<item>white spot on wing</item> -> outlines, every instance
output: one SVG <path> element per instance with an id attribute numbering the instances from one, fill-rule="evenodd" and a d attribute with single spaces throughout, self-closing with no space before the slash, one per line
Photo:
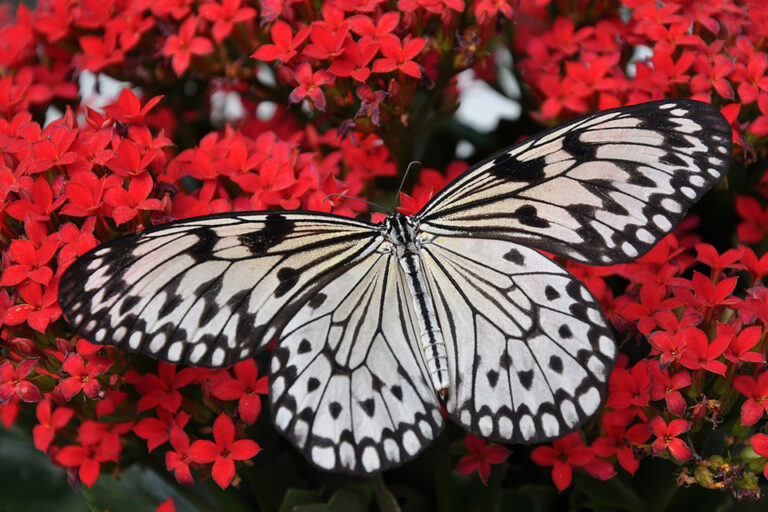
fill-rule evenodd
<path id="1" fill-rule="evenodd" d="M 598 392 L 596 388 L 592 388 L 578 398 L 579 404 L 586 415 L 592 415 L 597 409 L 600 404 L 600 397 Z"/>

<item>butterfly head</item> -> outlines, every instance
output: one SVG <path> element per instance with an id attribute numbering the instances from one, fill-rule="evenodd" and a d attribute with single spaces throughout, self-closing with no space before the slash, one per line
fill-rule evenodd
<path id="1" fill-rule="evenodd" d="M 411 217 L 399 213 L 395 213 L 388 216 L 383 224 L 382 233 L 385 239 L 389 242 L 391 250 L 395 252 L 398 256 L 403 256 L 404 254 L 417 253 L 419 240 L 417 228 Z"/>

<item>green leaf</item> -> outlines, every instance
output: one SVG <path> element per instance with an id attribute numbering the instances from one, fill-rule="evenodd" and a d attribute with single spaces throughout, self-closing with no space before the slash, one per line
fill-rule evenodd
<path id="1" fill-rule="evenodd" d="M 168 481 L 154 470 L 137 465 L 133 465 L 121 473 L 119 478 L 103 473 L 91 489 L 82 486 L 82 493 L 92 511 L 101 512 L 108 510 L 112 512 L 154 511 L 158 505 L 170 497 L 174 502 L 177 512 L 211 512 L 216 509 L 194 493 L 195 487 L 183 486 L 178 486 Z"/>
<path id="2" fill-rule="evenodd" d="M 288 489 L 284 496 L 279 508 L 279 512 L 292 512 L 302 505 L 310 504 L 319 502 L 322 498 L 318 491 L 301 489 Z"/>
<path id="3" fill-rule="evenodd" d="M 86 506 L 82 497 L 74 492 L 67 483 L 66 472 L 50 463 L 48 456 L 34 448 L 29 439 L 0 428 L 0 512 L 17 512 L 55 510 L 59 512 L 81 512 Z"/>
<path id="4" fill-rule="evenodd" d="M 366 493 L 359 489 L 342 489 L 333 494 L 327 503 L 315 503 L 299 504 L 290 508 L 285 510 L 285 512 L 348 512 L 365 511 L 369 510 L 371 498 L 370 493 Z M 282 506 L 279 512 L 284 512 Z M 305 491 L 309 494 L 313 491 Z M 298 493 L 295 497 L 299 497 Z"/>
<path id="5" fill-rule="evenodd" d="M 625 483 L 620 475 L 605 481 L 601 481 L 590 476 L 578 473 L 574 475 L 573 482 L 575 488 L 581 491 L 593 501 L 597 505 L 615 509 L 642 512 L 647 510 L 647 506 L 643 500 L 632 488 L 629 483 Z"/>

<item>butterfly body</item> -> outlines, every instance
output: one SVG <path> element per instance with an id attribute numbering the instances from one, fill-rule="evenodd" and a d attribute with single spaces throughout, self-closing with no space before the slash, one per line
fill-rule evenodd
<path id="1" fill-rule="evenodd" d="M 731 149 L 731 128 L 716 108 L 696 101 L 670 99 L 593 113 L 534 136 L 476 164 L 441 190 L 413 217 L 393 213 L 381 225 L 318 212 L 235 212 L 175 221 L 105 243 L 79 258 L 61 275 L 59 304 L 76 332 L 95 343 L 107 343 L 173 363 L 223 367 L 255 355 L 278 340 L 270 354 L 270 410 L 275 428 L 317 467 L 362 476 L 394 467 L 416 457 L 442 430 L 445 416 L 479 437 L 510 443 L 537 443 L 557 438 L 588 422 L 600 408 L 617 353 L 613 335 L 597 300 L 582 283 L 540 250 L 589 265 L 609 265 L 630 261 L 649 251 L 727 171 Z"/>
<path id="2" fill-rule="evenodd" d="M 445 344 L 435 311 L 434 302 L 425 280 L 421 252 L 424 241 L 418 227 L 411 218 L 399 213 L 396 213 L 387 217 L 384 223 L 384 235 L 389 245 L 388 250 L 398 261 L 409 289 L 414 311 L 416 315 L 419 333 L 420 345 L 433 388 L 443 400 L 449 392 L 449 377 Z"/>

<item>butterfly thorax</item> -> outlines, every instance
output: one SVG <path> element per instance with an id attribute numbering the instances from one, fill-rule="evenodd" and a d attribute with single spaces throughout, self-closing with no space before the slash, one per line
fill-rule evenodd
<path id="1" fill-rule="evenodd" d="M 421 242 L 417 228 L 411 218 L 396 212 L 386 218 L 384 236 L 389 243 L 389 252 L 396 258 L 408 285 L 419 329 L 420 346 L 433 387 L 440 397 L 444 399 L 448 395 L 449 384 L 447 360 L 444 341 L 435 310 L 433 299 L 426 281 L 421 254 Z"/>

